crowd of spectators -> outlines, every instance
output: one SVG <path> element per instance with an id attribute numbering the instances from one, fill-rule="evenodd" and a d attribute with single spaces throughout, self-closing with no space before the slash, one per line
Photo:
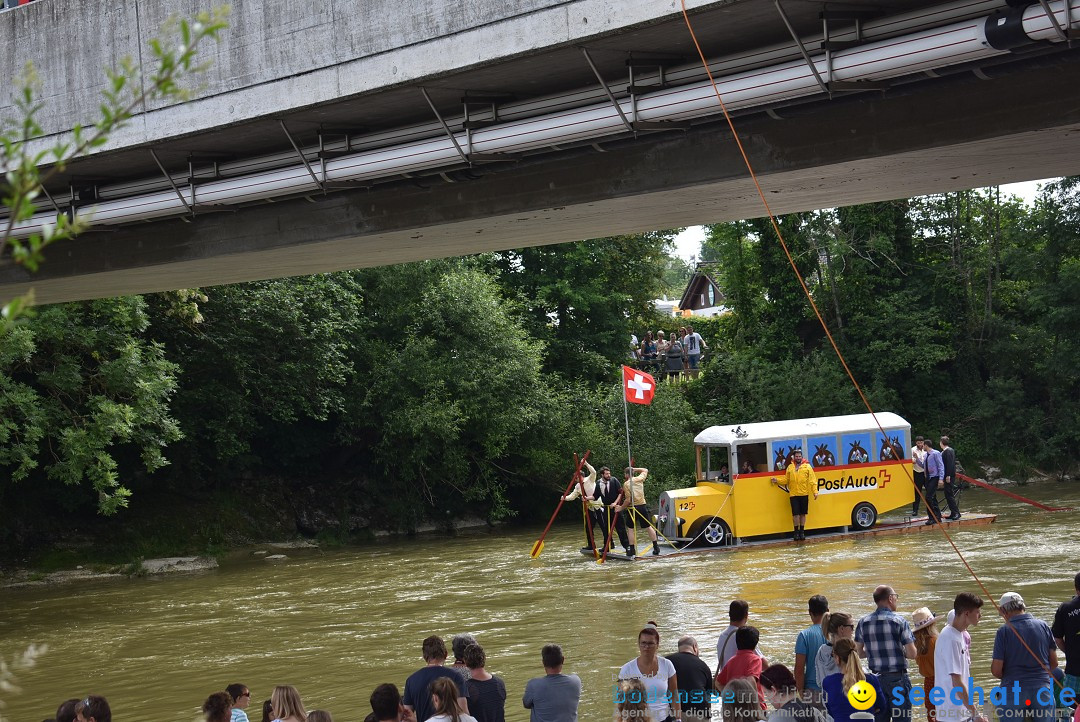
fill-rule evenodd
<path id="1" fill-rule="evenodd" d="M 697 375 L 703 353 L 708 347 L 701 335 L 695 332 L 692 326 L 684 326 L 669 334 L 662 330 L 645 332 L 641 340 L 633 333 L 630 339 L 629 360 L 631 364 L 654 375 Z"/>

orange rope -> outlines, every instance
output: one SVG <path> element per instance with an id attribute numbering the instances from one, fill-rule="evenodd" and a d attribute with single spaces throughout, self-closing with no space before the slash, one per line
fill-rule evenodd
<path id="1" fill-rule="evenodd" d="M 875 424 L 888 441 L 888 437 L 878 419 L 875 412 L 854 376 L 810 293 L 803 277 L 799 271 L 765 195 L 728 111 L 692 25 L 686 6 L 686 0 L 680 0 L 683 17 L 704 69 L 708 77 L 740 153 L 786 257 L 816 317 L 827 337 L 846 374 L 851 381 L 863 403 L 874 419 Z M 915 488 L 939 528 L 969 573 L 1000 616 L 1000 608 L 943 525 L 939 515 L 934 515 L 921 488 Z M 1036 660 L 1042 663 L 1011 624 L 1008 625 Z M 906 453 L 902 454 L 889 442 L 898 458 L 906 458 Z M 906 466 L 902 464 L 905 473 L 914 487 L 914 482 Z"/>

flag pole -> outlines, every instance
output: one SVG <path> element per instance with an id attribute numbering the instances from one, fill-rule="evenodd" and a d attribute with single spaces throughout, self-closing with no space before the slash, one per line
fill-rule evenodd
<path id="1" fill-rule="evenodd" d="M 631 451 L 628 414 L 627 389 L 625 378 L 625 373 L 621 373 L 623 387 L 622 392 L 624 404 L 624 416 L 626 435 L 628 459 L 628 466 L 630 469 L 628 484 L 630 490 L 628 503 L 630 508 L 633 509 L 633 502 L 634 498 L 633 489 L 634 482 L 633 459 Z M 630 516 L 636 543 L 636 515 L 631 511 Z"/>

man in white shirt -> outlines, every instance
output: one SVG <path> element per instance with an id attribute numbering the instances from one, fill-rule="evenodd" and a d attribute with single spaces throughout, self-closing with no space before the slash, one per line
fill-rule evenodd
<path id="1" fill-rule="evenodd" d="M 937 722 L 963 722 L 967 720 L 974 722 L 988 722 L 969 696 L 968 684 L 970 677 L 970 653 L 964 639 L 964 633 L 969 627 L 977 625 L 981 617 L 982 599 L 973 593 L 964 592 L 957 595 L 954 601 L 954 618 L 941 632 L 936 644 L 934 656 L 936 688 L 931 690 L 931 700 L 935 705 Z"/>
<path id="2" fill-rule="evenodd" d="M 915 497 L 912 509 L 912 517 L 917 516 L 920 504 L 920 491 L 924 490 L 925 482 L 925 461 L 927 453 L 922 436 L 917 436 L 915 445 L 911 450 L 911 457 L 913 461 L 913 479 L 915 490 Z"/>
<path id="3" fill-rule="evenodd" d="M 702 350 L 707 347 L 702 337 L 694 331 L 692 326 L 687 326 L 687 334 L 684 340 L 688 361 L 688 365 L 692 375 L 696 375 Z"/>
<path id="4" fill-rule="evenodd" d="M 729 616 L 730 626 L 720 634 L 717 643 L 717 649 L 718 665 L 716 670 L 717 674 L 738 651 L 734 636 L 735 632 L 748 624 L 749 606 L 745 600 L 737 599 L 731 602 L 729 606 Z M 759 648 L 755 647 L 755 651 L 762 659 L 762 669 L 768 667 L 768 661 L 761 652 Z"/>
<path id="5" fill-rule="evenodd" d="M 575 484 L 571 493 L 562 497 L 563 502 L 573 501 L 582 496 L 582 487 L 584 491 L 584 497 L 587 508 L 586 525 L 586 549 L 595 549 L 598 537 L 593 534 L 594 526 L 599 526 L 601 533 L 601 538 L 607 531 L 603 502 L 594 499 L 596 474 L 595 470 L 588 462 L 583 460 L 581 465 L 589 472 L 582 477 L 581 483 Z"/>

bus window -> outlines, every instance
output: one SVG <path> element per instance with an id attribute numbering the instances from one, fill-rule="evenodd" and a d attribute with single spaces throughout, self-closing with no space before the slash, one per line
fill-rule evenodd
<path id="1" fill-rule="evenodd" d="M 815 469 L 836 466 L 840 457 L 837 450 L 837 436 L 821 436 L 817 437 L 808 437 L 807 442 L 807 449 L 804 454 Z"/>
<path id="2" fill-rule="evenodd" d="M 855 433 L 851 434 L 843 434 L 841 442 L 841 452 L 842 464 L 855 464 L 866 463 L 870 461 L 871 438 L 871 433 Z"/>
<path id="3" fill-rule="evenodd" d="M 793 458 L 794 452 L 802 450 L 802 439 L 794 438 L 796 439 L 779 440 L 772 442 L 773 460 L 773 465 L 772 470 L 780 472 L 785 471 Z"/>
<path id="4" fill-rule="evenodd" d="M 742 444 L 738 446 L 739 474 L 769 471 L 766 445 L 763 441 L 762 443 Z"/>
<path id="5" fill-rule="evenodd" d="M 726 483 L 730 482 L 730 451 L 728 446 L 712 446 L 710 447 L 705 447 L 706 456 L 705 477 L 707 480 L 718 481 Z"/>
<path id="6" fill-rule="evenodd" d="M 876 452 L 875 459 L 878 461 L 888 461 L 906 458 L 908 454 L 908 450 L 906 444 L 906 433 L 902 430 L 890 430 L 884 435 L 879 431 L 875 433 L 875 446 Z"/>

